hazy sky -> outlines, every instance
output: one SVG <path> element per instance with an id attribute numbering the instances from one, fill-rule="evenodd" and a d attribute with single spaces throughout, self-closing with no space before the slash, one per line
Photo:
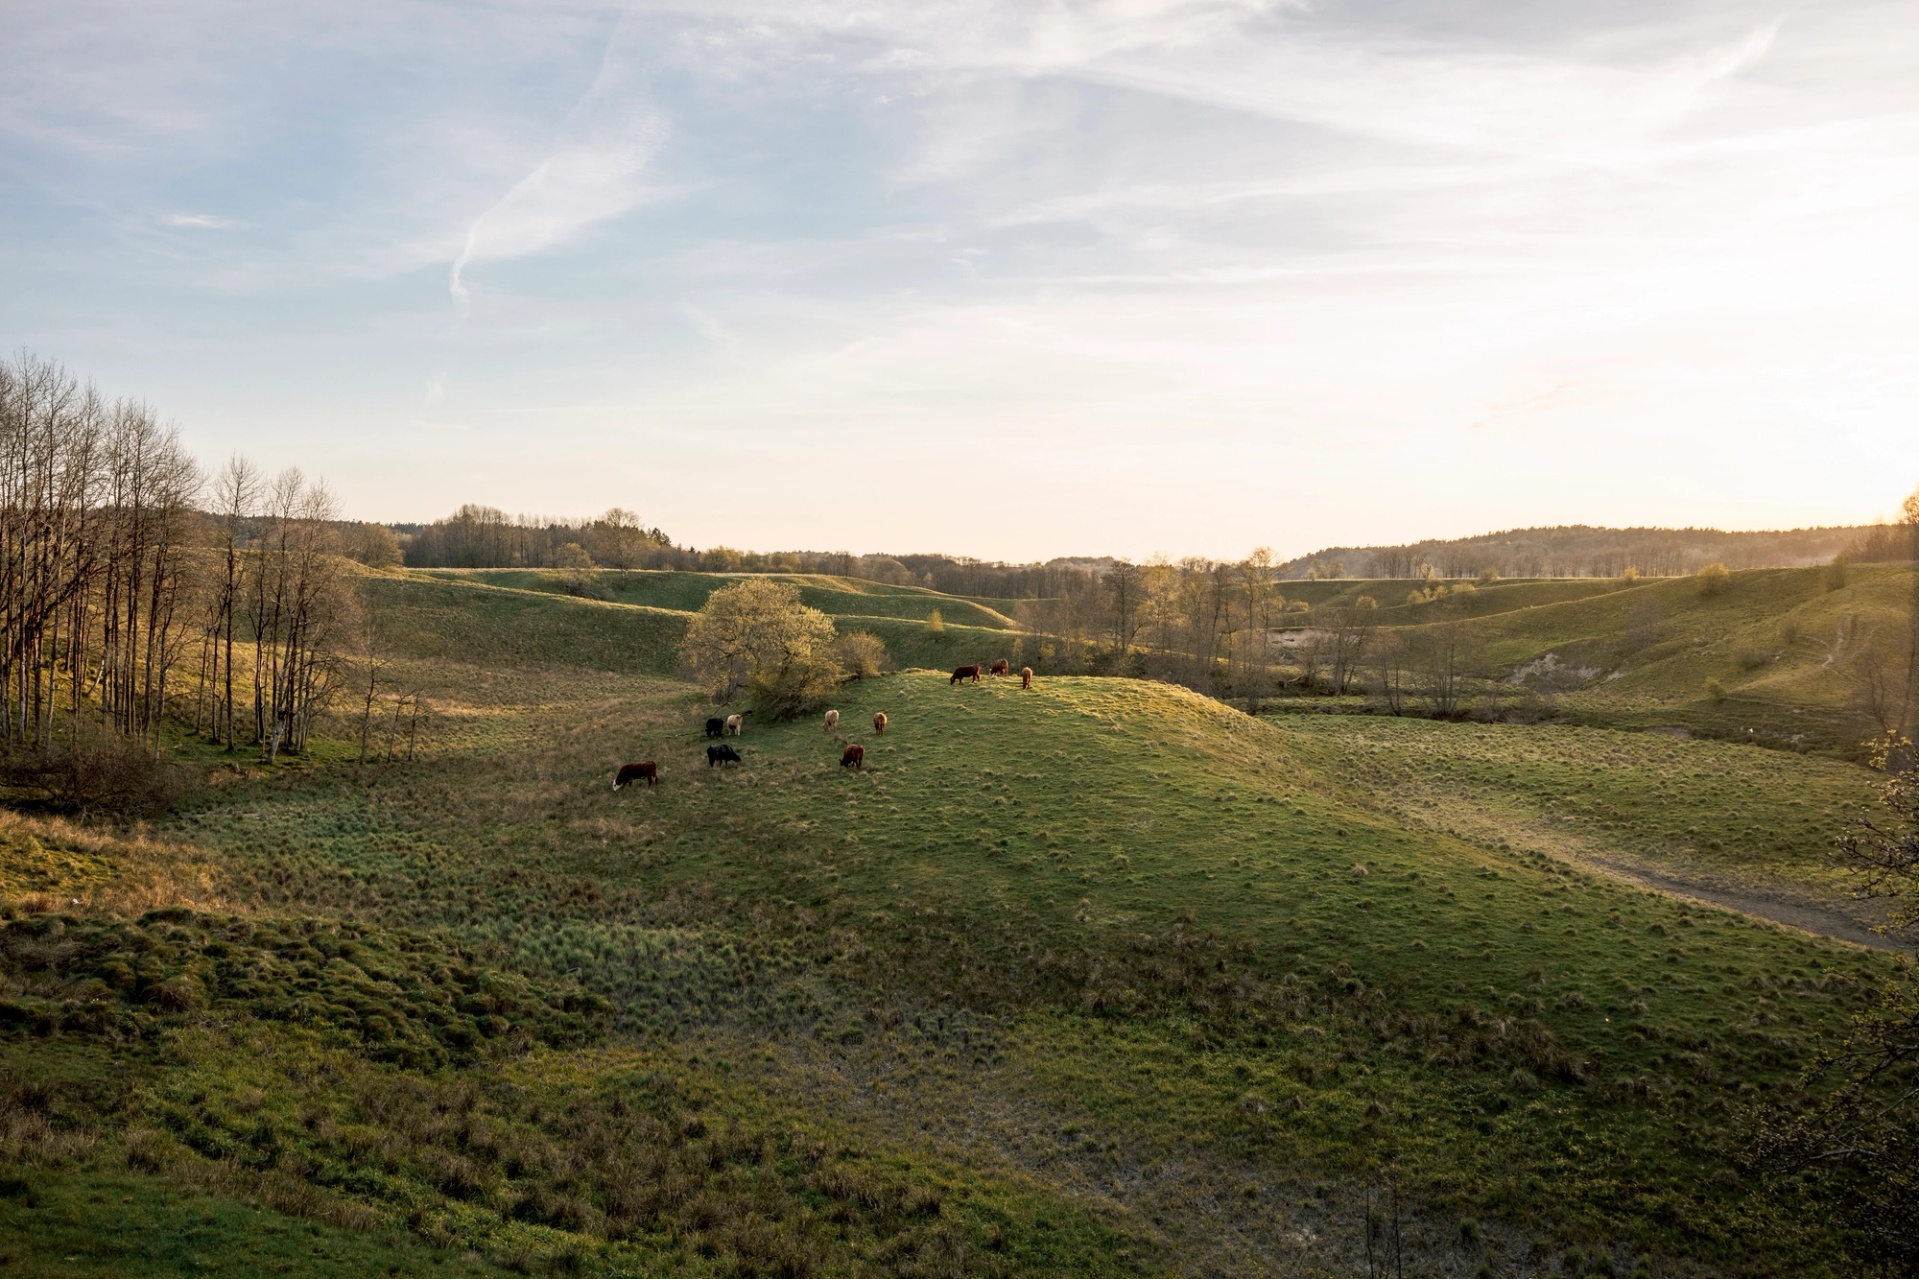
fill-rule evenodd
<path id="1" fill-rule="evenodd" d="M 728 1 L 664 4 L 0 1 L 0 342 L 55 358 L 172 416 L 208 461 L 234 450 L 326 476 L 355 517 L 426 520 L 467 501 L 565 515 L 624 505 L 694 545 L 951 552 L 1021 559 L 1068 553 L 1242 555 L 1562 522 L 1786 526 L 1871 519 L 1919 482 L 1919 3 L 1443 0 Z"/>

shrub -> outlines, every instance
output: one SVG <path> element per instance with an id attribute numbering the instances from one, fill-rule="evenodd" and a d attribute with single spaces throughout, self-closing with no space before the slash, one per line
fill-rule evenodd
<path id="1" fill-rule="evenodd" d="M 867 631 L 853 631 L 840 635 L 834 646 L 834 653 L 848 680 L 857 680 L 881 674 L 889 664 L 889 657 L 883 641 L 877 636 Z"/>
<path id="2" fill-rule="evenodd" d="M 183 804 L 205 783 L 199 771 L 156 753 L 142 742 L 98 730 L 83 733 L 75 743 L 59 746 L 47 753 L 15 756 L 0 764 L 0 784 L 23 793 L 30 804 L 66 814 L 159 817 Z"/>
<path id="3" fill-rule="evenodd" d="M 1636 583 L 1640 575 L 1639 570 L 1634 566 L 1628 565 L 1620 575 L 1620 580 L 1623 584 L 1630 585 Z"/>
<path id="4" fill-rule="evenodd" d="M 843 672 L 835 652 L 839 638 L 826 615 L 801 603 L 798 590 L 789 583 L 754 578 L 713 592 L 689 626 L 679 656 L 693 679 L 721 703 L 746 690 L 757 708 L 775 718 L 792 718 L 820 707 L 839 682 Z"/>
<path id="5" fill-rule="evenodd" d="M 1714 563 L 1702 567 L 1697 574 L 1699 593 L 1706 598 L 1716 596 L 1729 589 L 1731 578 L 1730 570 L 1722 563 Z"/>
<path id="6" fill-rule="evenodd" d="M 1849 577 L 1850 557 L 1847 553 L 1841 552 L 1826 566 L 1822 574 L 1823 587 L 1828 591 L 1835 591 L 1843 588 L 1847 585 Z"/>
<path id="7" fill-rule="evenodd" d="M 1727 692 L 1723 685 L 1716 678 L 1708 677 L 1704 683 L 1705 694 L 1716 704 L 1726 700 Z"/>
<path id="8" fill-rule="evenodd" d="M 559 571 L 557 581 L 566 593 L 585 598 L 604 599 L 608 597 L 599 582 L 594 563 L 589 554 L 579 543 L 568 542 L 555 551 L 554 562 Z"/>
<path id="9" fill-rule="evenodd" d="M 925 621 L 925 633 L 932 638 L 943 638 L 945 631 L 944 623 L 940 610 L 935 608 L 928 615 Z"/>

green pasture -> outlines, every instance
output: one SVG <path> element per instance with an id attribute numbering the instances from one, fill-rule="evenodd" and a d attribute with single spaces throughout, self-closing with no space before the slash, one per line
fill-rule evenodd
<path id="1" fill-rule="evenodd" d="M 80 841 L 54 825 L 0 840 L 0 882 L 30 884 L 42 904 L 0 923 L 0 1141 L 23 1171 L 0 1216 L 42 1255 L 129 1202 L 125 1228 L 228 1243 L 251 1217 L 289 1224 L 287 1265 L 656 1274 L 1364 1274 L 1366 1197 L 1397 1187 L 1419 1274 L 1851 1275 L 1848 1242 L 1823 1215 L 1763 1195 L 1738 1163 L 1743 1118 L 1848 1022 L 1906 961 L 1633 887 L 1595 867 L 1606 856 L 1740 885 L 1832 894 L 1822 841 L 1871 794 L 1866 773 L 1828 757 L 1581 725 L 1448 724 L 1356 715 L 1255 718 L 1166 684 L 1067 677 L 954 686 L 938 670 L 912 669 L 843 687 L 840 727 L 747 720 L 741 765 L 708 766 L 702 698 L 665 677 L 684 614 L 662 606 L 575 600 L 514 581 L 413 573 L 368 579 L 391 680 L 431 689 L 463 723 L 413 763 L 310 766 L 236 774 L 141 841 Z M 1520 662 L 1661 610 L 1634 686 L 1672 724 L 1695 638 L 1733 652 L 1770 617 L 1799 614 L 1806 631 L 1890 597 L 1870 573 L 1839 591 L 1741 574 L 1723 598 L 1660 582 L 1476 617 L 1487 651 Z M 118 920 L 46 908 L 141 867 L 162 846 L 206 871 L 208 908 Z M 1007 634 L 875 611 L 835 618 L 877 632 L 909 669 L 1013 656 Z M 619 763 L 658 762 L 660 785 L 611 791 Z M 847 741 L 866 746 L 864 770 L 839 766 Z"/>

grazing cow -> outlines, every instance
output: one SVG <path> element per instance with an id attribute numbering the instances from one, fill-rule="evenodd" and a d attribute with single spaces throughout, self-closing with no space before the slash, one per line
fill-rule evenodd
<path id="1" fill-rule="evenodd" d="M 825 712 L 823 730 L 828 733 L 832 733 L 837 729 L 840 718 L 840 712 L 836 709 L 830 709 Z"/>
<path id="2" fill-rule="evenodd" d="M 1032 685 L 1033 672 L 1030 667 L 1023 667 L 1021 672 L 1022 684 L 1022 689 L 1030 689 Z"/>
<path id="3" fill-rule="evenodd" d="M 725 728 L 725 721 L 717 717 L 710 717 L 705 722 L 705 735 L 709 738 L 718 738 L 722 736 Z"/>
<path id="4" fill-rule="evenodd" d="M 719 764 L 734 763 L 742 762 L 742 757 L 735 747 L 729 744 L 723 744 L 715 746 L 709 746 L 706 751 L 709 767 Z"/>
<path id="5" fill-rule="evenodd" d="M 863 771 L 864 748 L 861 744 L 849 744 L 844 749 L 840 763 L 842 767 L 852 767 Z"/>
<path id="6" fill-rule="evenodd" d="M 949 680 L 949 686 L 969 679 L 976 683 L 981 679 L 981 667 L 977 664 L 957 667 Z"/>
<path id="7" fill-rule="evenodd" d="M 625 764 L 619 770 L 612 789 L 618 791 L 634 781 L 645 780 L 649 786 L 657 784 L 657 764 L 651 760 L 646 762 Z"/>
<path id="8" fill-rule="evenodd" d="M 1009 661 L 1005 659 L 996 659 L 991 663 L 989 674 L 996 676 L 1008 675 L 1010 671 Z"/>
<path id="9" fill-rule="evenodd" d="M 873 726 L 876 734 L 883 735 L 886 729 L 888 721 L 886 714 L 883 712 L 876 712 L 873 718 Z"/>
<path id="10" fill-rule="evenodd" d="M 726 731 L 733 736 L 740 736 L 743 731 L 743 716 L 737 713 L 727 717 L 725 724 Z"/>

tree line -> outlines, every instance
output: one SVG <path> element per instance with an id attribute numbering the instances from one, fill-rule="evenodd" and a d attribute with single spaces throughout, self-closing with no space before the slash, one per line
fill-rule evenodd
<path id="1" fill-rule="evenodd" d="M 339 573 L 340 527 L 328 489 L 292 469 L 268 478 L 239 456 L 209 475 L 187 452 L 177 433 L 140 400 L 110 399 L 58 363 L 23 354 L 0 362 L 0 753 L 17 760 L 75 751 L 100 736 L 158 747 L 170 718 L 228 747 L 259 746 L 267 756 L 304 749 L 313 720 L 334 689 L 356 602 Z"/>

